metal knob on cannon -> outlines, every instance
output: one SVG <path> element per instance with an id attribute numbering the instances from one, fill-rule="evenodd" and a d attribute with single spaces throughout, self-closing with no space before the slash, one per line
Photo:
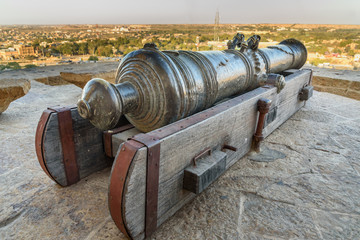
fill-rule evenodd
<path id="1" fill-rule="evenodd" d="M 285 82 L 282 76 L 269 75 L 273 73 L 279 73 L 288 69 L 300 69 L 307 60 L 307 52 L 305 46 L 300 42 L 294 39 L 289 39 L 281 42 L 280 44 L 263 49 L 258 49 L 260 37 L 255 35 L 244 41 L 244 36 L 239 33 L 229 45 L 229 49 L 222 51 L 159 51 L 155 44 L 145 44 L 144 48 L 130 53 L 121 61 L 117 73 L 115 85 L 101 79 L 94 79 L 88 82 L 83 90 L 82 96 L 78 103 L 79 114 L 90 121 L 96 127 L 103 130 L 111 129 L 117 126 L 121 116 L 125 115 L 129 122 L 141 131 L 148 132 L 166 125 L 206 109 L 222 99 L 248 91 L 267 83 L 276 85 L 280 91 L 284 86 Z"/>

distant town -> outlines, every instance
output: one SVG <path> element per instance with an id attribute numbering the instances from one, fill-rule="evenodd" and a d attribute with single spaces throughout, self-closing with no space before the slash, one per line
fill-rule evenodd
<path id="1" fill-rule="evenodd" d="M 227 48 L 227 43 L 237 33 L 243 33 L 247 38 L 255 34 L 262 36 L 260 47 L 264 47 L 277 44 L 281 41 L 290 38 L 296 38 L 305 44 L 309 52 L 308 63 L 318 67 L 355 70 L 360 70 L 360 25 L 314 25 L 292 24 L 254 24 L 250 25 L 232 24 L 213 24 L 211 25 L 53 25 L 22 25 L 0 26 L 0 71 L 24 68 L 30 68 L 60 64 L 77 64 L 100 61 L 118 61 L 129 52 L 142 48 L 145 43 L 154 42 L 160 50 L 189 50 L 193 51 L 216 50 L 223 50 Z"/>

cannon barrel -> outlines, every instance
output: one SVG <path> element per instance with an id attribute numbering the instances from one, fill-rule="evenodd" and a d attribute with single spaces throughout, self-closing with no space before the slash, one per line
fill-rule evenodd
<path id="1" fill-rule="evenodd" d="M 258 49 L 260 37 L 256 35 L 245 41 L 235 43 L 241 50 L 235 50 L 234 44 L 229 44 L 229 49 L 222 51 L 159 51 L 155 44 L 145 44 L 144 48 L 129 53 L 122 60 L 118 68 L 116 76 L 116 85 L 101 79 L 93 79 L 87 83 L 83 90 L 81 98 L 78 102 L 78 111 L 81 116 L 90 120 L 93 125 L 104 130 L 115 128 L 124 113 L 128 121 L 141 131 L 146 132 L 154 130 L 212 106 L 215 103 L 225 98 L 251 90 L 263 84 L 271 73 L 279 73 L 288 69 L 300 69 L 307 60 L 307 52 L 305 46 L 300 42 L 294 39 L 289 39 L 281 42 L 280 44 L 263 49 Z"/>

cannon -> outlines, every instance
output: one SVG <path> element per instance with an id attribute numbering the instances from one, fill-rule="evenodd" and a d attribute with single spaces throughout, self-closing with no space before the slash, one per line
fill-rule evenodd
<path id="1" fill-rule="evenodd" d="M 298 69 L 303 66 L 307 58 L 307 52 L 305 46 L 300 42 L 294 39 L 289 39 L 281 42 L 280 44 L 263 49 L 258 49 L 260 37 L 255 35 L 244 42 L 243 35 L 238 34 L 226 51 L 159 51 L 155 44 L 145 44 L 144 48 L 130 53 L 121 61 L 117 72 L 115 85 L 101 79 L 94 79 L 88 82 L 83 90 L 82 96 L 77 105 L 81 116 L 89 120 L 96 127 L 103 130 L 115 128 L 124 113 L 130 123 L 143 132 L 151 131 L 201 111 L 226 98 L 246 92 L 265 84 L 270 73 L 277 73 L 290 69 Z M 285 83 L 283 78 L 279 77 L 276 81 L 280 90 Z M 239 46 L 239 50 L 235 50 L 235 46 Z"/>
<path id="2" fill-rule="evenodd" d="M 260 37 L 255 35 L 245 41 L 243 35 L 238 34 L 229 42 L 227 50 L 198 52 L 182 51 L 159 51 L 155 44 L 145 44 L 144 48 L 128 54 L 121 62 L 117 72 L 115 85 L 100 79 L 94 79 L 88 82 L 76 106 L 64 107 L 50 107 L 44 111 L 39 121 L 35 139 L 37 157 L 44 172 L 58 184 L 65 187 L 76 183 L 92 173 L 113 166 L 110 175 L 108 202 L 111 215 L 118 228 L 128 237 L 134 239 L 148 238 L 160 225 L 209 186 L 237 161 L 250 151 L 261 152 L 261 141 L 301 108 L 312 95 L 312 71 L 308 69 L 300 69 L 306 61 L 307 53 L 305 46 L 295 39 L 288 39 L 275 46 L 262 49 L 258 49 Z"/>

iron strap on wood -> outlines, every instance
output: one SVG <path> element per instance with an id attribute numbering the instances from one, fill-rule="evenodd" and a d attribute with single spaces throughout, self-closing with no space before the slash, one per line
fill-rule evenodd
<path id="1" fill-rule="evenodd" d="M 144 145 L 147 149 L 147 159 L 146 182 L 146 189 L 145 212 L 145 237 L 149 237 L 156 230 L 157 226 L 158 199 L 159 179 L 159 171 L 160 149 L 160 143 L 159 139 L 153 137 L 147 134 L 139 134 L 131 139 Z"/>
<path id="2" fill-rule="evenodd" d="M 143 144 L 130 140 L 122 145 L 120 152 L 114 162 L 112 169 L 109 188 L 109 195 L 108 199 L 109 203 L 109 209 L 112 217 L 114 221 L 117 226 L 126 236 L 130 238 L 130 234 L 128 232 L 125 224 L 123 215 L 122 211 L 123 207 L 123 194 L 127 175 L 131 164 L 136 153 L 139 149 L 143 147 Z"/>
<path id="3" fill-rule="evenodd" d="M 261 151 L 260 150 L 260 142 L 264 140 L 263 131 L 265 121 L 265 117 L 266 115 L 269 111 L 272 101 L 268 99 L 264 98 L 260 98 L 257 103 L 259 114 L 256 131 L 255 132 L 254 137 L 253 135 L 254 149 L 257 152 Z"/>
<path id="4" fill-rule="evenodd" d="M 55 112 L 51 110 L 46 109 L 43 113 L 38 123 L 35 139 L 35 146 L 36 152 L 40 166 L 49 177 L 59 184 L 55 178 L 51 175 L 47 167 L 45 158 L 44 157 L 44 152 L 43 148 L 44 142 L 44 133 L 51 113 Z"/>
<path id="5" fill-rule="evenodd" d="M 67 186 L 74 184 L 80 180 L 79 172 L 79 168 L 77 163 L 76 156 L 74 138 L 73 124 L 72 123 L 71 108 L 67 107 L 62 107 L 58 108 L 57 107 L 53 108 L 47 108 L 57 113 L 59 130 L 62 149 L 63 155 L 63 161 L 67 182 Z"/>
<path id="6" fill-rule="evenodd" d="M 126 124 L 126 125 L 110 130 L 108 130 L 103 132 L 103 136 L 104 148 L 106 156 L 113 158 L 116 157 L 113 155 L 112 140 L 112 136 L 115 134 L 123 132 L 132 128 L 134 128 L 135 127 L 131 124 Z"/>

